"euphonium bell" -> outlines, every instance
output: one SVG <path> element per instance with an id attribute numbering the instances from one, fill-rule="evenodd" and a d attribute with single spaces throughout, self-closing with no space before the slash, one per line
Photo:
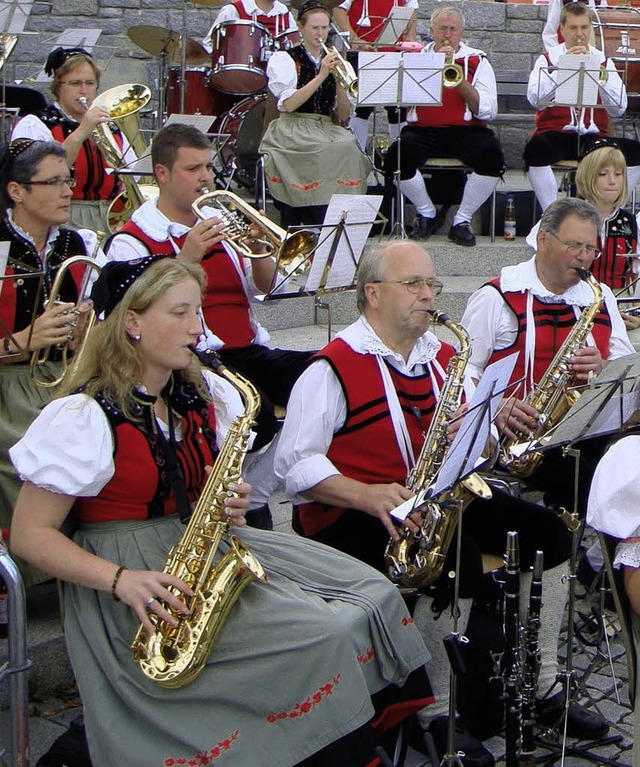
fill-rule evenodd
<path id="1" fill-rule="evenodd" d="M 445 63 L 443 69 L 443 87 L 448 88 L 455 88 L 459 86 L 463 79 L 464 75 L 462 67 L 454 61 L 454 52 L 452 51 L 446 53 Z M 448 40 L 444 40 L 443 45 L 448 46 L 452 45 Z"/>
<path id="2" fill-rule="evenodd" d="M 99 274 L 102 270 L 93 257 L 78 255 L 65 260 L 58 270 L 50 293 L 50 297 L 45 307 L 45 311 L 51 310 L 60 302 L 59 298 L 64 280 L 67 273 L 73 266 L 82 265 L 86 267 L 85 275 L 79 290 L 79 297 L 77 306 L 69 312 L 69 326 L 68 341 L 61 347 L 62 363 L 62 370 L 59 376 L 53 380 L 44 379 L 39 377 L 38 368 L 47 361 L 51 347 L 32 352 L 30 360 L 30 373 L 35 384 L 43 388 L 52 388 L 60 384 L 70 369 L 70 365 L 77 362 L 84 348 L 84 344 L 93 326 L 95 319 L 95 313 L 92 308 L 82 317 L 77 307 L 83 300 L 91 271 L 95 271 Z M 73 361 L 68 363 L 68 355 L 71 349 L 69 344 L 73 344 Z"/>
<path id="3" fill-rule="evenodd" d="M 336 79 L 342 86 L 352 97 L 357 98 L 358 92 L 357 84 L 358 80 L 357 75 L 353 67 L 337 50 L 334 46 L 328 46 L 323 43 L 322 48 L 326 54 L 338 53 L 338 60 L 333 74 Z"/>
<path id="4" fill-rule="evenodd" d="M 310 264 L 310 257 L 317 243 L 317 234 L 310 230 L 300 230 L 290 234 L 258 211 L 237 195 L 228 191 L 218 190 L 204 193 L 193 202 L 192 209 L 195 215 L 202 220 L 214 217 L 220 218 L 226 225 L 224 236 L 240 256 L 252 259 L 276 257 L 279 271 L 287 276 L 303 273 Z M 250 243 L 260 242 L 266 249 L 264 253 L 254 253 L 250 248 Z M 261 238 L 254 237 L 250 231 L 252 223 L 261 231 Z M 213 208 L 208 212 L 204 209 L 208 207 Z"/>

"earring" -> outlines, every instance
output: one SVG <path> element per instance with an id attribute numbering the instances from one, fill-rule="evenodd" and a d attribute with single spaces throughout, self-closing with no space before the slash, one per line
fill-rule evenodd
<path id="1" fill-rule="evenodd" d="M 134 342 L 139 342 L 141 338 L 142 337 L 138 334 L 139 335 L 129 335 L 129 338 Z"/>

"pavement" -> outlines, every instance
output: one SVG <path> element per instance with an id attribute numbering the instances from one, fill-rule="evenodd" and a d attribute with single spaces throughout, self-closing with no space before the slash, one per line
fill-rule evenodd
<path id="1" fill-rule="evenodd" d="M 597 593 L 589 594 L 579 585 L 572 623 L 578 624 L 589 644 L 574 637 L 572 644 L 574 677 L 578 680 L 578 702 L 595 708 L 609 721 L 617 742 L 587 744 L 589 754 L 568 753 L 564 763 L 570 767 L 586 760 L 608 765 L 631 766 L 632 718 L 629 705 L 627 664 L 615 613 L 600 609 L 601 596 Z M 29 676 L 30 701 L 28 715 L 30 746 L 30 762 L 33 766 L 74 718 L 82 712 L 69 665 L 60 624 L 57 586 L 52 582 L 30 588 L 27 597 L 28 646 L 32 667 Z M 438 305 L 454 318 L 459 318 L 468 295 L 504 265 L 529 258 L 531 253 L 520 237 L 515 243 L 499 240 L 491 244 L 488 237 L 479 237 L 477 248 L 458 248 L 447 241 L 444 229 L 426 243 L 435 260 L 438 275 L 446 284 Z M 327 308 L 315 306 L 313 297 L 297 296 L 277 303 L 266 301 L 258 310 L 261 320 L 271 332 L 273 346 L 296 349 L 318 349 L 328 341 Z M 331 329 L 333 333 L 355 318 L 355 297 L 351 291 L 323 297 L 331 309 Z M 0 752 L 9 744 L 9 722 L 7 680 L 0 682 Z M 291 505 L 278 494 L 271 501 L 277 529 L 290 532 Z M 551 763 L 559 758 L 554 752 L 558 738 L 552 734 L 549 741 L 551 752 L 541 746 L 536 755 L 536 763 Z M 504 739 L 495 737 L 485 743 L 497 761 L 504 760 Z M 409 750 L 404 767 L 420 767 L 428 763 L 422 754 Z M 7 657 L 7 642 L 0 639 L 0 674 Z M 568 620 L 563 635 L 566 653 Z M 235 767 L 259 767 L 258 759 L 254 765 L 239 765 Z"/>

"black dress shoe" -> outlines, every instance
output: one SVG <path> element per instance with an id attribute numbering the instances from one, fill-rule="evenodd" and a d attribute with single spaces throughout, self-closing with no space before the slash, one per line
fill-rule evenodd
<path id="1" fill-rule="evenodd" d="M 567 735 L 572 738 L 593 740 L 597 740 L 607 735 L 610 725 L 597 713 L 575 703 L 570 703 L 568 710 L 567 723 Z M 536 720 L 537 724 L 549 727 L 563 727 L 565 703 L 565 692 L 561 691 L 550 698 L 537 702 Z"/>
<path id="2" fill-rule="evenodd" d="M 462 754 L 460 758 L 464 767 L 493 767 L 495 763 L 494 757 L 482 743 L 463 729 L 460 723 L 456 721 L 454 737 L 454 752 Z M 439 759 L 443 758 L 447 751 L 448 716 L 439 716 L 432 720 L 429 725 L 427 731 L 432 736 Z"/>
<path id="3" fill-rule="evenodd" d="M 440 213 L 438 211 L 435 216 L 436 217 L 430 218 L 417 214 L 416 225 L 410 235 L 409 235 L 411 239 L 427 239 L 440 228 L 444 220 Z"/>
<path id="4" fill-rule="evenodd" d="M 463 246 L 476 246 L 476 238 L 468 222 L 462 222 L 462 223 L 452 226 L 449 231 L 448 238 L 457 244 Z"/>

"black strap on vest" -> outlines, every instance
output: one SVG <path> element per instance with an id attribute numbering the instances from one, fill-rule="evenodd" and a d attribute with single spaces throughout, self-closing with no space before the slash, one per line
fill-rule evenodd
<path id="1" fill-rule="evenodd" d="M 169 440 L 167 440 L 162 430 L 158 427 L 158 434 L 160 445 L 165 456 L 167 473 L 176 502 L 177 509 L 182 523 L 186 525 L 191 515 L 191 505 L 189 501 L 184 476 L 177 457 L 175 430 L 173 415 L 169 406 Z"/>

